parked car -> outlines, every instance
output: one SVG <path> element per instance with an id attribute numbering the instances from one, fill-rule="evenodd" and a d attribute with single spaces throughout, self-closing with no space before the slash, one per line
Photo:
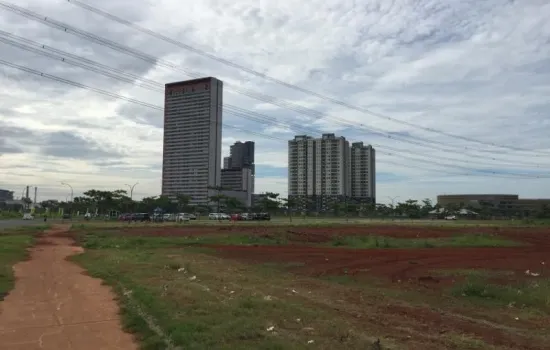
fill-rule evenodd
<path id="1" fill-rule="evenodd" d="M 229 220 L 231 217 L 228 215 L 224 213 L 210 213 L 209 216 L 209 220 Z"/>
<path id="2" fill-rule="evenodd" d="M 118 220 L 121 221 L 130 221 L 131 217 L 131 214 L 125 213 L 120 215 L 119 214 Z"/>
<path id="3" fill-rule="evenodd" d="M 240 214 L 232 214 L 231 216 L 231 220 L 238 221 L 244 220 L 243 216 Z"/>
<path id="4" fill-rule="evenodd" d="M 191 220 L 190 215 L 190 214 L 183 213 L 179 213 L 176 218 L 176 221 L 179 222 L 189 222 Z"/>
<path id="5" fill-rule="evenodd" d="M 151 218 L 149 214 L 147 213 L 136 213 L 131 215 L 131 221 L 150 222 L 151 220 Z"/>
<path id="6" fill-rule="evenodd" d="M 22 219 L 25 220 L 34 220 L 34 216 L 30 213 L 24 213 Z"/>
<path id="7" fill-rule="evenodd" d="M 269 213 L 259 213 L 255 214 L 255 220 L 265 221 L 269 221 L 271 218 Z"/>

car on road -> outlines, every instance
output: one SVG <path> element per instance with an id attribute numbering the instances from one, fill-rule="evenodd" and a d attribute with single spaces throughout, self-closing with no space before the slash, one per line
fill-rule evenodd
<path id="1" fill-rule="evenodd" d="M 34 216 L 30 213 L 24 213 L 22 219 L 25 220 L 34 220 Z"/>

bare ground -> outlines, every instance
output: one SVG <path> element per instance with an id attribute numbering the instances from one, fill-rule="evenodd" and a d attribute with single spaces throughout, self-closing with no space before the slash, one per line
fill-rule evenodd
<path id="1" fill-rule="evenodd" d="M 102 285 L 101 280 L 87 276 L 82 268 L 66 260 L 70 256 L 81 252 L 81 248 L 73 246 L 73 240 L 63 234 L 68 231 L 69 226 L 57 225 L 46 233 L 31 251 L 30 259 L 14 266 L 16 279 L 15 287 L 0 305 L 0 345 L 1 349 L 20 350 L 32 350 L 36 349 L 57 350 L 74 349 L 83 350 L 118 349 L 122 350 L 138 348 L 132 336 L 122 331 L 114 294 L 109 287 Z"/>

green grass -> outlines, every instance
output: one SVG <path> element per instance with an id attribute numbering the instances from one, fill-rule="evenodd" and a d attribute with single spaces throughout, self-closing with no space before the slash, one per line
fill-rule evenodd
<path id="1" fill-rule="evenodd" d="M 331 309 L 315 307 L 306 303 L 298 296 L 286 296 L 282 287 L 289 288 L 291 281 L 283 276 L 262 274 L 250 266 L 246 271 L 232 267 L 232 263 L 210 256 L 199 254 L 188 248 L 176 250 L 164 249 L 151 249 L 145 246 L 137 246 L 115 249 L 94 247 L 72 259 L 85 267 L 92 276 L 101 278 L 115 289 L 120 298 L 124 325 L 126 329 L 137 334 L 144 350 L 173 349 L 177 346 L 187 349 L 306 349 L 311 347 L 307 342 L 314 339 L 316 348 L 335 348 L 364 349 L 371 345 L 373 340 L 362 332 L 350 332 L 353 326 Z"/>
<path id="2" fill-rule="evenodd" d="M 429 248 L 452 247 L 506 247 L 522 245 L 518 242 L 484 234 L 464 234 L 450 237 L 434 238 L 425 238 L 417 239 L 371 236 L 340 236 L 333 239 L 330 245 L 337 247 L 355 248 L 362 249 L 385 248 Z"/>
<path id="3" fill-rule="evenodd" d="M 515 285 L 502 285 L 490 283 L 486 279 L 475 276 L 471 276 L 464 282 L 453 287 L 452 292 L 454 296 L 461 298 L 466 298 L 474 302 L 498 306 L 505 306 L 517 308 L 528 308 L 550 314 L 550 280 L 546 279 L 536 279 L 519 283 Z"/>
<path id="4" fill-rule="evenodd" d="M 35 234 L 44 230 L 44 226 L 27 226 L 29 227 L 12 228 L 8 230 L 0 231 L 0 301 L 13 288 L 14 282 L 13 265 L 27 257 L 27 248 L 31 246 L 34 242 Z"/>
<path id="5" fill-rule="evenodd" d="M 187 349 L 303 349 L 307 348 L 332 349 L 368 349 L 374 339 L 381 335 L 384 349 L 398 348 L 404 334 L 412 334 L 415 343 L 409 346 L 420 348 L 423 341 L 427 343 L 438 342 L 441 348 L 471 349 L 491 347 L 472 335 L 462 334 L 459 329 L 440 335 L 436 329 L 431 333 L 416 321 L 403 321 L 402 315 L 386 315 L 377 308 L 394 304 L 414 306 L 421 313 L 426 310 L 440 310 L 448 316 L 455 313 L 460 321 L 464 316 L 483 327 L 488 322 L 498 328 L 513 327 L 523 337 L 532 337 L 538 341 L 547 335 L 534 332 L 530 323 L 518 325 L 513 317 L 526 318 L 526 309 L 504 307 L 511 298 L 502 292 L 502 288 L 517 288 L 496 286 L 486 294 L 480 294 L 472 283 L 465 289 L 466 282 L 442 296 L 440 291 L 414 291 L 355 276 L 327 276 L 323 279 L 294 275 L 287 271 L 304 265 L 300 262 L 286 262 L 248 265 L 217 257 L 215 251 L 199 245 L 211 243 L 234 244 L 285 244 L 284 239 L 279 243 L 274 235 L 266 236 L 243 235 L 238 233 L 195 237 L 140 237 L 117 234 L 117 229 L 107 229 L 85 225 L 77 230 L 79 240 L 86 249 L 85 254 L 72 257 L 93 276 L 100 278 L 113 287 L 119 297 L 125 329 L 138 334 L 144 349 L 172 349 L 178 346 Z M 533 286 L 521 286 L 523 292 L 529 295 L 527 299 L 518 299 L 514 307 L 539 308 L 544 307 L 542 294 L 536 294 Z M 467 237 L 450 237 L 457 246 L 472 246 L 472 240 L 479 244 L 511 244 L 491 241 L 499 237 L 472 234 Z M 389 239 L 389 247 L 410 246 L 424 247 L 425 239 L 412 239 Z M 467 276 L 483 281 L 487 273 L 481 271 Z M 388 323 L 381 327 L 371 320 L 385 317 Z M 528 314 L 538 321 L 542 315 Z M 357 241 L 351 241 L 349 246 L 357 246 Z M 271 326 L 276 326 L 274 331 L 266 330 Z M 445 244 L 438 239 L 434 244 Z M 314 345 L 306 343 L 314 339 Z M 354 318 L 357 313 L 363 318 Z"/>
<path id="6" fill-rule="evenodd" d="M 117 235 L 117 229 L 108 229 L 96 230 L 89 228 L 74 231 L 78 240 L 84 247 L 97 249 L 114 247 L 122 249 L 131 248 L 158 248 L 179 246 L 180 247 L 196 245 L 210 245 L 214 244 L 225 245 L 284 245 L 295 242 L 290 241 L 285 234 L 255 235 L 233 233 L 229 234 L 219 234 L 196 236 L 149 237 L 143 236 L 139 237 L 127 235 Z M 505 247 L 522 245 L 521 243 L 485 234 L 466 234 L 451 237 L 418 239 L 382 237 L 374 236 L 340 236 L 327 243 L 306 243 L 310 245 L 327 246 L 362 249 L 393 248 L 425 248 L 448 247 Z"/>
<path id="7" fill-rule="evenodd" d="M 204 218 L 184 224 L 177 224 L 172 222 L 162 223 L 128 223 L 110 220 L 99 220 L 85 221 L 76 219 L 72 220 L 75 227 L 82 228 L 89 228 L 93 227 L 98 228 L 110 228 L 129 227 L 140 226 L 169 227 L 180 226 L 178 227 L 211 225 L 220 226 L 279 226 L 316 226 L 335 227 L 347 225 L 382 225 L 397 226 L 401 225 L 425 227 L 436 227 L 454 229 L 462 227 L 467 228 L 477 227 L 481 228 L 488 227 L 531 227 L 550 226 L 550 219 L 530 220 L 459 220 L 453 221 L 449 220 L 405 219 L 397 219 L 365 218 L 355 217 L 347 219 L 343 217 L 294 217 L 291 223 L 287 217 L 276 216 L 270 221 L 243 221 L 235 222 L 211 220 Z"/>
<path id="8" fill-rule="evenodd" d="M 18 212 L 9 211 L 11 212 L 5 211 L 0 211 L 0 220 L 16 219 L 20 219 L 22 216 L 22 214 Z"/>

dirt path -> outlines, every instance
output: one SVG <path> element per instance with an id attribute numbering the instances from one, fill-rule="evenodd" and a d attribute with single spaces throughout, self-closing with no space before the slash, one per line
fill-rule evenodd
<path id="1" fill-rule="evenodd" d="M 83 274 L 84 270 L 75 264 L 65 260 L 66 257 L 80 252 L 81 248 L 72 246 L 72 240 L 62 235 L 70 227 L 59 225 L 46 233 L 32 250 L 30 260 L 15 265 L 16 283 L 15 288 L 0 304 L 0 348 L 14 350 L 32 350 L 36 349 L 57 350 L 73 349 L 78 350 L 116 350 L 137 349 L 132 336 L 122 331 L 116 302 L 110 288 L 102 285 L 100 280 Z"/>

